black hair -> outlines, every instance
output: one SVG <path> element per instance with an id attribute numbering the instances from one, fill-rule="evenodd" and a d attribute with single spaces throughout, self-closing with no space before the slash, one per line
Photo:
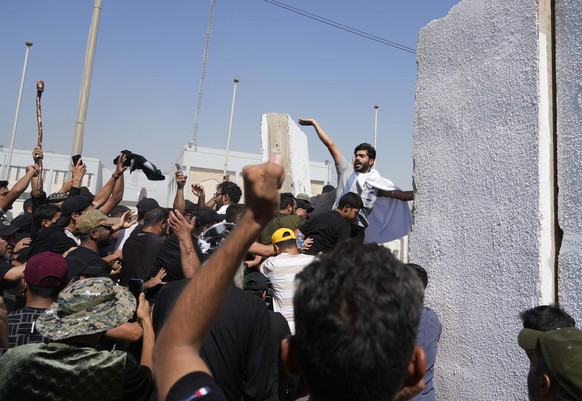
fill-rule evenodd
<path id="1" fill-rule="evenodd" d="M 289 206 L 293 207 L 295 204 L 295 198 L 293 194 L 288 192 L 284 193 L 280 193 L 280 209 L 285 209 Z"/>
<path id="2" fill-rule="evenodd" d="M 165 208 L 158 207 L 152 209 L 145 214 L 143 224 L 144 227 L 150 227 L 156 225 L 161 222 L 167 220 L 169 216 L 169 211 Z"/>
<path id="3" fill-rule="evenodd" d="M 126 212 L 130 210 L 130 208 L 126 206 L 122 205 L 118 205 L 110 212 L 109 217 L 119 217 L 125 213 Z"/>
<path id="4" fill-rule="evenodd" d="M 360 196 L 352 192 L 348 192 L 340 198 L 338 205 L 338 209 L 342 209 L 346 206 L 353 207 L 351 208 L 361 209 L 364 207 L 363 202 Z"/>
<path id="5" fill-rule="evenodd" d="M 37 207 L 33 215 L 33 220 L 36 226 L 39 227 L 41 226 L 43 220 L 47 220 L 51 221 L 57 213 L 61 212 L 61 208 L 57 204 L 43 204 Z"/>
<path id="6" fill-rule="evenodd" d="M 236 184 L 232 182 L 223 182 L 217 185 L 217 189 L 220 189 L 221 193 L 229 196 L 231 203 L 238 203 L 242 195 L 241 188 Z"/>
<path id="7" fill-rule="evenodd" d="M 376 158 L 376 151 L 374 147 L 370 144 L 368 143 L 361 143 L 361 144 L 357 146 L 354 150 L 354 155 L 358 152 L 356 151 L 364 150 L 366 151 L 369 158 L 375 160 Z"/>
<path id="8" fill-rule="evenodd" d="M 407 269 L 384 247 L 374 244 L 363 244 L 350 240 L 314 261 L 296 276 L 299 282 L 294 299 L 294 307 L 296 334 L 293 340 L 304 375 L 314 399 L 341 401 L 363 400 L 391 400 L 401 387 L 414 348 L 423 302 L 423 291 L 421 283 L 411 269 Z"/>
<path id="9" fill-rule="evenodd" d="M 245 209 L 245 205 L 239 204 L 232 204 L 227 208 L 226 215 L 226 222 L 235 224 L 236 220 L 244 213 Z"/>
<path id="10" fill-rule="evenodd" d="M 23 203 L 23 211 L 26 212 L 26 209 L 32 207 L 32 198 L 27 198 Z"/>
<path id="11" fill-rule="evenodd" d="M 58 299 L 59 293 L 66 287 L 66 282 L 59 286 L 40 286 L 32 285 L 27 282 L 27 290 L 31 291 L 33 294 L 42 298 L 50 299 L 54 300 Z M 58 278 L 54 277 L 46 277 L 41 280 L 43 282 L 56 282 Z"/>
<path id="12" fill-rule="evenodd" d="M 532 329 L 544 332 L 561 328 L 575 327 L 575 320 L 567 313 L 558 306 L 550 305 L 543 305 L 525 310 L 520 313 L 520 318 L 522 319 L 524 328 Z"/>
<path id="13" fill-rule="evenodd" d="M 405 265 L 413 269 L 422 282 L 425 290 L 428 284 L 428 276 L 426 271 L 424 268 L 417 264 L 411 263 L 409 263 Z"/>

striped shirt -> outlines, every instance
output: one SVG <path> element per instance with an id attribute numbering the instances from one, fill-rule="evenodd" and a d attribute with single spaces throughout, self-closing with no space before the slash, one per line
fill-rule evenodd
<path id="1" fill-rule="evenodd" d="M 282 314 L 287 320 L 292 334 L 295 334 L 293 303 L 293 299 L 296 288 L 295 276 L 314 260 L 315 256 L 302 254 L 292 255 L 286 253 L 282 253 L 276 256 L 268 258 L 263 264 L 261 269 L 264 275 L 270 280 L 273 292 L 273 310 Z"/>

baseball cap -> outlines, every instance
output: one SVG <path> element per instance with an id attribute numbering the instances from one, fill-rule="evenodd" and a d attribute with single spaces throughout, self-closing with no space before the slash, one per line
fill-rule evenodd
<path id="1" fill-rule="evenodd" d="M 110 218 L 99 210 L 90 210 L 82 214 L 78 219 L 76 226 L 79 234 L 87 234 L 92 230 L 100 226 L 112 226 L 120 220 L 117 218 Z"/>
<path id="2" fill-rule="evenodd" d="M 8 221 L 6 220 L 1 220 L 0 223 L 0 236 L 5 237 L 10 236 L 20 230 L 20 228 L 13 225 Z"/>
<path id="3" fill-rule="evenodd" d="M 35 286 L 48 287 L 58 287 L 63 285 L 66 283 L 67 273 L 67 264 L 65 258 L 61 255 L 50 251 L 46 251 L 35 255 L 28 259 L 24 272 L 24 277 L 27 283 Z M 57 280 L 49 281 L 42 281 L 45 279 L 50 277 L 54 278 Z"/>
<path id="4" fill-rule="evenodd" d="M 36 326 L 39 333 L 52 340 L 59 340 L 84 335 L 99 333 L 118 326 L 128 321 L 133 315 L 136 308 L 136 299 L 126 288 L 116 285 L 110 278 L 98 277 L 79 280 L 60 292 L 58 300 L 49 307 L 37 320 Z"/>
<path id="5" fill-rule="evenodd" d="M 537 350 L 541 352 L 544 363 L 552 376 L 557 382 L 560 388 L 578 400 L 582 399 L 582 332 L 575 328 L 565 328 L 553 330 L 545 332 L 524 328 L 519 332 L 518 341 L 520 347 L 527 351 L 533 351 Z"/>
<path id="6" fill-rule="evenodd" d="M 192 214 L 196 217 L 196 224 L 195 222 L 196 227 L 200 227 L 209 225 L 224 220 L 227 216 L 223 214 L 219 214 L 213 209 L 207 206 L 200 208 Z"/>
<path id="7" fill-rule="evenodd" d="M 289 240 L 293 239 L 297 239 L 296 238 L 294 231 L 288 228 L 281 228 L 277 230 L 272 234 L 272 244 L 276 244 L 280 242 Z"/>
<path id="8" fill-rule="evenodd" d="M 92 204 L 91 199 L 81 195 L 70 196 L 64 200 L 61 206 L 62 214 L 65 215 L 69 215 L 72 213 L 79 213 L 84 211 L 88 207 Z"/>
<path id="9" fill-rule="evenodd" d="M 254 271 L 249 273 L 244 276 L 243 283 L 243 289 L 252 291 L 259 290 L 264 290 L 262 291 L 268 290 L 268 282 L 266 277 L 262 273 Z"/>
<path id="10" fill-rule="evenodd" d="M 296 200 L 303 200 L 309 203 L 311 202 L 311 197 L 307 194 L 305 193 L 301 193 L 295 196 Z"/>

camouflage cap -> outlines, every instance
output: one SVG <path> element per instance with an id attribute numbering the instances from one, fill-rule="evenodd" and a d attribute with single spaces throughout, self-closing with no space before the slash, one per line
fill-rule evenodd
<path id="1" fill-rule="evenodd" d="M 96 277 L 78 281 L 63 290 L 59 295 L 57 302 L 53 303 L 38 319 L 36 325 L 38 332 L 42 335 L 52 340 L 59 340 L 77 336 L 93 334 L 106 331 L 128 321 L 132 316 L 136 308 L 136 299 L 126 288 L 116 285 L 110 278 Z"/>
<path id="2" fill-rule="evenodd" d="M 112 226 L 120 220 L 117 218 L 110 218 L 99 210 L 93 210 L 85 211 L 78 219 L 76 226 L 79 234 L 87 234 L 96 228 L 100 226 Z"/>

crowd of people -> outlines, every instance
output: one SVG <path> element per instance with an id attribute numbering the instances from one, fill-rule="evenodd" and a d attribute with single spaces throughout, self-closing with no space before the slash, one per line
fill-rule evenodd
<path id="1" fill-rule="evenodd" d="M 24 202 L 24 213 L 12 221 L 0 220 L 0 400 L 212 400 L 247 401 L 428 400 L 436 400 L 433 378 L 442 326 L 435 311 L 422 304 L 429 274 L 420 265 L 400 263 L 387 248 L 373 241 L 379 235 L 400 235 L 410 229 L 406 202 L 413 199 L 413 192 L 400 190 L 373 169 L 376 153 L 369 143 L 356 146 L 353 163 L 348 162 L 331 139 L 314 119 L 300 119 L 299 124 L 314 127 L 319 138 L 329 150 L 338 168 L 338 186 L 326 186 L 320 195 L 279 193 L 285 174 L 281 157 L 243 169 L 244 190 L 230 180 L 218 184 L 215 193 L 208 200 L 203 186 L 193 182 L 189 187 L 198 202 L 186 200 L 186 178 L 182 171 L 176 171 L 177 189 L 173 204 L 166 208 L 150 197 L 139 200 L 136 214 L 122 203 L 125 172 L 129 165 L 127 152 L 117 156 L 115 172 L 94 196 L 81 185 L 86 169 L 81 158 L 72 167 L 72 177 L 58 193 L 47 195 L 43 190 L 41 169 L 42 149 L 36 148 L 26 174 L 10 189 L 0 181 L 0 211 L 2 216 L 30 185 L 31 197 Z M 579 400 L 582 394 L 582 335 L 572 318 L 558 307 L 544 306 L 522 312 L 523 328 L 517 339 L 531 361 L 528 384 L 531 400 Z"/>

